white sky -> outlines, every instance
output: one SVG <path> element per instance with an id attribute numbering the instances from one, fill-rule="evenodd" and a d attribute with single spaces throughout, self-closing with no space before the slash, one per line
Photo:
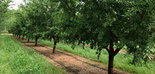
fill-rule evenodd
<path id="1" fill-rule="evenodd" d="M 18 5 L 23 4 L 24 4 L 23 0 L 12 0 L 12 3 L 11 1 L 9 9 L 13 9 L 17 10 L 18 9 Z"/>

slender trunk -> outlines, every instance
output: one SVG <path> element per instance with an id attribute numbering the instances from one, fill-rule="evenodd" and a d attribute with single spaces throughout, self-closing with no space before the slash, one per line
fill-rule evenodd
<path id="1" fill-rule="evenodd" d="M 133 57 L 132 64 L 136 65 L 136 63 L 139 63 L 139 58 L 137 58 L 140 53 L 135 52 L 133 55 Z"/>
<path id="2" fill-rule="evenodd" d="M 24 40 L 24 36 L 23 35 L 22 40 Z"/>
<path id="3" fill-rule="evenodd" d="M 56 47 L 57 42 L 54 40 L 54 42 L 53 53 L 55 53 Z"/>
<path id="4" fill-rule="evenodd" d="M 83 43 L 83 49 L 85 49 L 85 43 Z"/>
<path id="5" fill-rule="evenodd" d="M 78 41 L 78 45 L 80 45 L 80 43 L 82 42 Z"/>
<path id="6" fill-rule="evenodd" d="M 98 61 L 100 58 L 101 51 L 99 51 L 98 54 L 97 58 L 98 56 Z"/>
<path id="7" fill-rule="evenodd" d="M 19 34 L 18 36 L 17 36 L 19 40 L 20 38 Z"/>
<path id="8" fill-rule="evenodd" d="M 38 37 L 36 37 L 35 40 L 35 46 L 37 46 Z"/>
<path id="9" fill-rule="evenodd" d="M 80 45 L 81 41 L 81 36 L 80 38 L 79 36 L 78 45 Z"/>
<path id="10" fill-rule="evenodd" d="M 113 66 L 114 56 L 111 54 L 109 54 L 109 58 L 108 65 L 108 74 L 113 74 Z"/>
<path id="11" fill-rule="evenodd" d="M 31 41 L 30 40 L 29 37 L 27 42 Z"/>
<path id="12" fill-rule="evenodd" d="M 90 44 L 90 48 L 93 49 L 94 47 L 94 45 L 92 44 Z"/>
<path id="13" fill-rule="evenodd" d="M 110 42 L 109 53 L 108 51 L 109 55 L 108 68 L 108 74 L 113 74 L 113 67 L 114 55 L 115 52 L 113 46 L 114 46 L 113 41 L 112 39 Z"/>
<path id="14" fill-rule="evenodd" d="M 52 42 L 52 38 L 51 37 L 50 42 Z"/>

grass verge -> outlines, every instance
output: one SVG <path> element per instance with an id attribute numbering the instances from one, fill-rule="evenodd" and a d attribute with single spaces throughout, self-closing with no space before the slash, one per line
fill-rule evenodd
<path id="1" fill-rule="evenodd" d="M 31 50 L 22 45 L 21 43 L 14 39 L 9 35 L 0 35 L 0 74 L 65 74 L 65 72 L 61 69 L 52 65 L 51 63 L 46 60 L 41 56 L 33 50 Z"/>

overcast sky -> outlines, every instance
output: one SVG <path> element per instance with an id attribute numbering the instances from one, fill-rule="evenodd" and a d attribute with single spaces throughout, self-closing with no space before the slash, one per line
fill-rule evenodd
<path id="1" fill-rule="evenodd" d="M 18 5 L 23 4 L 24 4 L 23 0 L 12 0 L 12 3 L 11 1 L 9 9 L 13 9 L 17 10 L 18 9 Z"/>

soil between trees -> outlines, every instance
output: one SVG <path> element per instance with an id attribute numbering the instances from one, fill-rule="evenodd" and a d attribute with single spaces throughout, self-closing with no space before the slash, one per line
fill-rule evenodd
<path id="1" fill-rule="evenodd" d="M 16 39 L 17 39 L 27 47 L 29 48 L 33 48 L 35 50 L 49 61 L 54 65 L 62 68 L 66 71 L 67 74 L 108 74 L 107 69 L 108 71 L 108 67 L 104 65 L 101 63 L 90 60 L 79 56 L 75 55 L 74 54 L 59 50 L 60 49 L 56 49 L 56 51 L 53 55 L 52 50 L 53 48 L 42 44 L 38 44 L 38 47 L 37 45 L 36 47 L 34 42 L 31 42 L 27 43 L 27 40 L 18 39 L 17 37 L 12 37 Z M 114 69 L 114 74 L 128 74 L 130 73 L 126 72 L 116 69 Z"/>

